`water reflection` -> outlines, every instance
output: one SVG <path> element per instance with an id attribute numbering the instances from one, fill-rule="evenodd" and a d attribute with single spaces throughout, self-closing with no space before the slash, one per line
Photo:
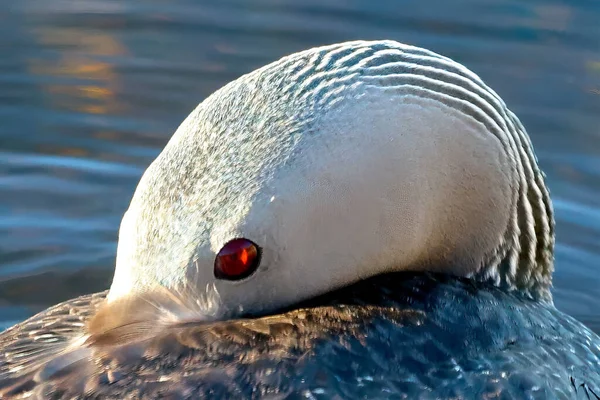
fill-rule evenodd
<path id="1" fill-rule="evenodd" d="M 50 63 L 45 59 L 31 59 L 28 70 L 30 74 L 40 76 L 47 79 L 40 79 L 42 89 L 46 96 L 49 108 L 71 112 L 100 115 L 115 114 L 117 110 L 123 113 L 127 113 L 127 108 L 115 94 L 120 86 L 119 78 L 109 57 L 126 56 L 126 47 L 115 38 L 105 33 L 89 32 L 83 29 L 70 28 L 45 27 L 35 30 L 35 36 L 39 44 L 45 48 L 54 49 L 57 59 Z M 83 149 L 67 149 L 67 154 L 88 155 Z M 114 133 L 112 137 L 118 140 L 118 134 Z"/>
<path id="2" fill-rule="evenodd" d="M 558 239 L 555 284 L 556 305 L 600 331 L 600 314 L 596 308 L 600 283 L 600 117 L 600 55 L 600 3 L 504 0 L 439 2 L 415 0 L 403 1 L 336 0 L 330 1 L 259 0 L 165 1 L 25 0 L 18 2 L 0 2 L 0 50 L 0 118 L 0 280 L 0 320 L 14 321 L 40 308 L 76 295 L 105 288 L 112 276 L 118 224 L 142 171 L 161 149 L 180 122 L 199 101 L 230 80 L 289 53 L 317 45 L 360 38 L 371 39 L 390 38 L 436 50 L 461 61 L 481 75 L 523 120 L 535 143 L 542 166 L 547 173 L 558 220 Z"/>

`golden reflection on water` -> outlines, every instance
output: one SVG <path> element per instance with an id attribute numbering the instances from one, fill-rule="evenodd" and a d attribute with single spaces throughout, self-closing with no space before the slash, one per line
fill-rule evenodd
<path id="1" fill-rule="evenodd" d="M 589 71 L 600 73 L 600 61 L 588 61 L 587 65 L 586 65 Z"/>
<path id="2" fill-rule="evenodd" d="M 31 74 L 40 77 L 39 84 L 49 108 L 89 115 L 111 115 L 127 112 L 127 107 L 119 99 L 117 94 L 122 86 L 122 82 L 114 66 L 110 61 L 110 57 L 120 57 L 128 55 L 127 47 L 110 33 L 84 29 L 45 26 L 34 30 L 33 35 L 44 50 L 50 50 L 51 56 L 29 59 L 28 69 Z M 61 146 L 50 153 L 79 157 L 88 156 L 88 150 L 77 148 L 66 148 Z M 105 129 L 97 135 L 102 139 L 117 140 L 119 134 Z"/>
<path id="3" fill-rule="evenodd" d="M 92 57 L 62 54 L 60 60 L 55 65 L 50 65 L 45 61 L 33 60 L 30 66 L 30 72 L 36 75 L 49 76 L 57 78 L 72 78 L 87 81 L 83 84 L 66 84 L 43 81 L 41 85 L 43 92 L 48 95 L 48 99 L 53 106 L 60 109 L 84 113 L 104 115 L 113 113 L 123 105 L 118 104 L 118 99 L 115 95 L 115 90 L 119 87 L 118 77 L 111 64 L 96 60 Z"/>
<path id="4" fill-rule="evenodd" d="M 126 55 L 128 50 L 117 38 L 107 33 L 101 33 L 75 28 L 45 27 L 35 31 L 35 35 L 41 45 L 59 54 L 58 60 L 52 61 L 45 59 L 30 59 L 29 72 L 35 75 L 53 78 L 41 80 L 42 89 L 48 96 L 50 102 L 60 108 L 78 112 L 103 115 L 112 113 L 117 109 L 121 109 L 124 105 L 119 103 L 115 93 L 120 87 L 120 81 L 113 65 L 102 58 Z M 56 83 L 66 78 L 71 78 L 85 82 L 79 83 Z"/>

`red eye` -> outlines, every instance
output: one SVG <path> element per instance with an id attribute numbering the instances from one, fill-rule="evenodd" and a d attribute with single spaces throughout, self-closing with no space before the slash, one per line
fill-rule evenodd
<path id="1" fill-rule="evenodd" d="M 216 278 L 228 280 L 238 280 L 250 276 L 256 269 L 260 262 L 260 254 L 258 246 L 248 239 L 238 238 L 230 241 L 222 247 L 216 257 L 214 267 L 214 274 Z"/>

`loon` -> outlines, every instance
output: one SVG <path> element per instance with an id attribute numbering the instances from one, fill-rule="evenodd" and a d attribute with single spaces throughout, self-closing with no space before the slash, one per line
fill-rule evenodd
<path id="1" fill-rule="evenodd" d="M 503 100 L 474 73 L 455 61 L 425 49 L 385 40 L 345 42 L 292 54 L 233 81 L 209 96 L 184 120 L 161 153 L 143 174 L 120 226 L 114 279 L 109 290 L 66 301 L 0 333 L 0 398 L 270 398 L 344 398 L 600 398 L 600 336 L 554 307 L 551 293 L 554 251 L 554 216 L 547 186 L 525 129 Z"/>

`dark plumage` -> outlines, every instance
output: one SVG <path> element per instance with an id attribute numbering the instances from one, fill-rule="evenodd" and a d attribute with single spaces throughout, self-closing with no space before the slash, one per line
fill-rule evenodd
<path id="1" fill-rule="evenodd" d="M 398 273 L 374 278 L 303 304 L 297 309 L 270 316 L 219 322 L 179 324 L 157 330 L 149 340 L 132 340 L 120 347 L 107 340 L 78 345 L 71 353 L 87 349 L 75 363 L 58 368 L 56 362 L 50 365 L 37 365 L 27 374 L 9 371 L 63 350 L 68 340 L 82 334 L 82 326 L 103 301 L 105 293 L 84 296 L 58 305 L 3 333 L 0 337 L 0 346 L 5 350 L 0 357 L 0 393 L 5 399 L 31 391 L 40 398 L 73 398 L 85 393 L 88 398 L 356 398 L 579 398 L 597 398 L 600 392 L 600 339 L 580 323 L 550 306 L 492 286 L 439 275 Z"/>

